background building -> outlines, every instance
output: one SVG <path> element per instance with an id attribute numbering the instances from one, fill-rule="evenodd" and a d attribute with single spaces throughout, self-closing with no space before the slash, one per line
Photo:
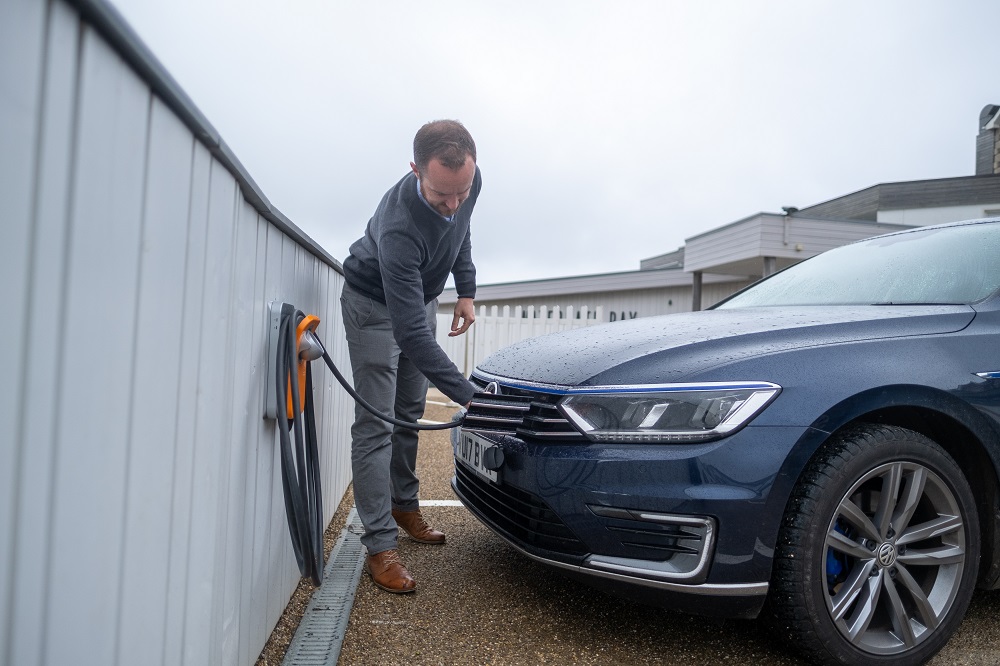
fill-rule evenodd
<path id="1" fill-rule="evenodd" d="M 577 313 L 585 306 L 593 318 L 599 306 L 606 322 L 702 309 L 769 274 L 822 252 L 864 238 L 901 229 L 1000 214 L 1000 105 L 990 104 L 979 113 L 974 176 L 880 184 L 802 209 L 788 208 L 782 213 L 758 213 L 687 239 L 683 248 L 642 260 L 639 270 L 478 286 L 476 306 L 521 307 L 525 317 L 532 306 L 537 314 L 545 305 L 547 316 L 557 316 L 571 305 Z M 448 289 L 439 297 L 442 314 L 452 311 L 456 298 L 454 289 Z"/>

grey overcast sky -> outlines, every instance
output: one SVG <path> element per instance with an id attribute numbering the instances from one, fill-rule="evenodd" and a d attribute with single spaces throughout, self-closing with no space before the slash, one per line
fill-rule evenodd
<path id="1" fill-rule="evenodd" d="M 338 259 L 360 235 L 382 194 L 408 170 L 414 132 L 427 120 L 455 117 L 465 123 L 476 140 L 485 184 L 473 220 L 473 243 L 480 284 L 638 269 L 639 260 L 674 250 L 687 238 L 761 211 L 780 212 L 782 205 L 803 207 L 884 182 L 973 175 L 978 114 L 985 104 L 1000 102 L 997 48 L 1000 4 L 997 0 L 709 0 L 508 0 L 501 2 L 434 0 L 428 2 L 311 0 L 111 0 L 226 141 L 273 204 Z"/>

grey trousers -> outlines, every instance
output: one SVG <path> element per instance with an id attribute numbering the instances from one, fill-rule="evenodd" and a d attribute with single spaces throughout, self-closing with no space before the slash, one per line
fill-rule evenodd
<path id="1" fill-rule="evenodd" d="M 361 541 L 371 555 L 397 547 L 398 529 L 390 510 L 414 510 L 419 508 L 419 480 L 415 473 L 418 437 L 417 431 L 392 426 L 356 404 L 352 436 L 352 463 L 355 504 L 365 530 Z M 423 415 L 428 385 L 428 381 L 396 344 L 386 306 L 344 285 L 341 301 L 355 388 L 362 397 L 380 412 L 404 421 L 414 422 Z M 432 332 L 436 329 L 437 300 L 427 305 L 426 313 Z"/>

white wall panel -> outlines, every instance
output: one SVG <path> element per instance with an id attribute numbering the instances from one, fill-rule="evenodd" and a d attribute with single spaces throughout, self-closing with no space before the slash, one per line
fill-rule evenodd
<path id="1" fill-rule="evenodd" d="M 270 521 L 272 533 L 269 568 L 266 575 L 269 584 L 267 602 L 268 626 L 273 626 L 280 617 L 281 610 L 297 578 L 297 567 L 286 522 L 284 503 L 281 487 L 281 465 L 276 424 L 271 424 L 269 445 L 272 453 L 271 478 L 267 482 L 273 490 L 271 494 Z M 295 282 L 296 272 L 297 245 L 283 235 L 276 234 L 275 240 L 279 248 L 276 269 L 277 292 L 276 299 L 295 304 L 301 302 L 299 289 Z"/>
<path id="2" fill-rule="evenodd" d="M 170 544 L 171 502 L 173 478 L 167 471 L 173 468 L 180 381 L 184 292 L 193 141 L 189 131 L 162 103 L 154 100 L 150 120 L 148 157 L 140 257 L 138 307 L 132 387 L 133 402 L 130 423 L 124 533 L 125 538 L 121 576 L 123 610 L 146 606 L 146 613 L 122 612 L 118 634 L 120 660 L 124 663 L 138 663 L 163 650 L 167 603 L 146 604 L 151 599 L 166 601 Z"/>
<path id="3" fill-rule="evenodd" d="M 877 216 L 878 221 L 886 223 L 916 226 L 922 226 L 984 217 L 988 215 L 988 211 L 1000 209 L 1000 201 L 992 203 L 974 205 L 939 207 L 905 210 L 886 210 L 878 211 Z"/>
<path id="4" fill-rule="evenodd" d="M 123 535 L 123 521 L 135 340 L 139 239 L 150 96 L 149 90 L 92 30 L 84 32 L 81 56 L 77 146 L 73 174 L 65 327 L 56 440 L 54 508 L 51 522 L 50 575 L 46 601 L 46 663 L 106 664 L 115 662 Z"/>
<path id="5" fill-rule="evenodd" d="M 231 458 L 225 468 L 229 470 L 227 510 L 225 522 L 225 562 L 223 607 L 221 619 L 222 637 L 222 664 L 238 664 L 242 643 L 244 658 L 248 657 L 246 633 L 241 622 L 243 566 L 248 566 L 251 554 L 246 547 L 247 542 L 244 519 L 248 504 L 247 464 L 255 448 L 258 430 L 256 420 L 251 421 L 251 415 L 259 415 L 261 408 L 259 400 L 260 374 L 256 370 L 262 349 L 253 350 L 252 345 L 255 330 L 259 330 L 263 320 L 255 319 L 257 256 L 258 214 L 247 202 L 241 201 L 236 229 L 235 272 L 231 301 L 232 321 L 228 340 L 235 358 L 233 377 L 232 404 L 228 410 L 232 432 L 228 446 Z"/>
<path id="6" fill-rule="evenodd" d="M 353 372 L 351 364 L 344 326 L 343 316 L 339 298 L 345 283 L 343 276 L 338 274 L 332 274 L 337 286 L 332 295 L 333 301 L 333 308 L 336 325 L 329 328 L 330 332 L 325 339 L 329 342 L 330 338 L 334 337 L 335 353 L 330 354 L 342 375 L 349 379 L 353 377 Z M 328 440 L 327 444 L 338 452 L 340 469 L 337 487 L 346 489 L 352 478 L 352 472 L 350 452 L 350 439 L 348 438 L 348 447 L 337 447 L 335 442 Z M 335 393 L 337 402 L 338 424 L 342 423 L 347 425 L 348 431 L 354 420 L 355 401 L 345 392 L 337 389 Z M 331 515 L 338 506 L 334 503 L 331 508 Z M 330 499 L 334 499 L 338 496 L 334 492 Z M 337 335 L 332 335 L 333 331 L 337 331 Z"/>
<path id="7" fill-rule="evenodd" d="M 275 446 L 276 428 L 274 422 L 259 420 L 255 468 L 255 495 L 252 508 L 254 516 L 252 578 L 249 594 L 251 613 L 250 626 L 254 636 L 266 634 L 277 619 L 274 609 L 281 601 L 273 581 L 275 556 L 272 545 L 288 533 L 282 533 L 283 524 L 276 518 L 274 507 L 280 493 L 280 479 L 275 468 L 278 459 Z M 264 286 L 262 301 L 264 305 L 279 299 L 282 293 L 280 276 L 283 236 L 273 225 L 267 225 L 263 232 L 263 261 Z M 263 313 L 260 326 L 267 326 Z M 262 333 L 261 344 L 267 344 Z"/>
<path id="8" fill-rule="evenodd" d="M 320 361 L 311 365 L 313 389 L 313 400 L 320 408 L 316 410 L 316 417 L 318 432 L 326 432 L 331 418 L 331 401 L 324 399 L 327 394 L 328 381 L 333 377 L 324 362 Z M 321 320 L 316 332 L 321 340 L 325 338 L 330 316 L 328 296 L 329 282 L 326 275 L 320 275 L 320 267 L 313 263 L 313 281 L 318 287 L 316 299 L 316 304 L 312 310 Z M 318 446 L 319 462 L 321 473 L 321 484 L 330 478 L 330 457 L 324 446 Z M 319 509 L 326 524 L 327 508 L 325 500 Z"/>
<path id="9" fill-rule="evenodd" d="M 249 335 L 247 354 L 249 381 L 246 393 L 245 418 L 246 441 L 234 443 L 244 448 L 242 474 L 244 491 L 240 501 L 242 525 L 240 579 L 240 603 L 238 625 L 241 634 L 237 663 L 247 663 L 259 653 L 266 639 L 264 628 L 257 629 L 254 625 L 254 567 L 258 537 L 255 533 L 256 493 L 264 489 L 257 486 L 257 470 L 260 463 L 258 454 L 263 438 L 262 431 L 263 419 L 258 418 L 264 400 L 267 339 L 267 306 L 264 297 L 267 222 L 258 215 L 253 228 L 253 258 L 254 271 L 250 306 L 246 328 Z M 246 247 L 249 252 L 249 238 Z"/>
<path id="10" fill-rule="evenodd" d="M 195 143 L 191 165 L 191 186 L 187 222 L 183 310 L 180 337 L 181 347 L 175 441 L 173 446 L 172 489 L 169 501 L 171 509 L 169 555 L 167 582 L 165 642 L 163 664 L 195 663 L 199 655 L 191 653 L 185 638 L 192 536 L 191 529 L 195 470 L 196 425 L 198 386 L 202 340 L 201 336 L 205 270 L 211 159 L 207 149 Z"/>
<path id="11" fill-rule="evenodd" d="M 0 4 L 0 127 L 0 153 L 5 155 L 0 162 L 0 199 L 5 203 L 0 249 L 0 285 L 18 285 L 27 283 L 33 215 L 33 182 L 37 167 L 36 146 L 40 129 L 40 101 L 46 32 L 45 5 L 25 0 L 13 0 Z M 4 489 L 0 493 L 0 527 L 6 528 L 10 525 L 14 479 L 5 475 L 13 468 L 14 443 L 18 422 L 19 393 L 6 387 L 0 397 L 0 466 Z M 24 337 L 24 326 L 8 325 L 0 328 L 0 376 L 7 378 L 21 377 Z M 14 322 L 22 321 L 28 293 L 22 291 L 13 293 L 8 305 L 16 316 Z M 1 587 L 7 583 L 8 553 L 6 547 L 0 555 Z"/>
<path id="12" fill-rule="evenodd" d="M 185 640 L 189 661 L 207 655 L 210 663 L 219 664 L 219 636 L 215 621 L 222 603 L 222 575 L 217 576 L 222 564 L 220 521 L 228 478 L 226 442 L 229 438 L 230 424 L 225 412 L 232 383 L 230 346 L 228 342 L 233 265 L 232 261 L 237 190 L 235 179 L 214 159 L 211 166 L 208 208 L 209 223 L 206 240 L 206 259 L 203 289 L 200 358 L 198 373 L 193 483 Z"/>
<path id="13" fill-rule="evenodd" d="M 703 285 L 702 294 L 702 299 L 703 309 L 713 305 L 743 288 L 752 284 L 755 280 L 747 280 L 742 282 L 730 283 L 709 284 Z M 690 302 L 687 306 L 690 307 Z"/>
<path id="14" fill-rule="evenodd" d="M 263 581 L 258 579 L 261 558 L 260 547 L 267 544 L 267 526 L 259 524 L 259 507 L 262 495 L 270 498 L 270 490 L 261 481 L 261 466 L 269 467 L 269 460 L 262 459 L 261 448 L 267 440 L 265 433 L 265 422 L 252 416 L 260 407 L 255 408 L 251 405 L 249 409 L 251 416 L 248 420 L 251 427 L 251 441 L 247 442 L 248 451 L 245 471 L 247 490 L 244 511 L 244 541 L 247 551 L 242 570 L 242 597 L 240 625 L 243 629 L 244 641 L 251 655 L 258 654 L 266 640 L 267 628 L 264 623 L 266 596 L 260 594 Z M 267 238 L 269 226 L 265 220 L 259 218 L 256 230 L 254 292 L 257 296 L 251 323 L 252 337 L 251 347 L 255 351 L 256 395 L 249 396 L 257 405 L 263 405 L 266 386 L 267 312 L 267 291 L 266 282 Z M 240 663 L 249 662 L 241 654 Z"/>
<path id="15" fill-rule="evenodd" d="M 52 351 L 59 348 L 62 329 L 69 168 L 66 163 L 72 140 L 78 28 L 77 16 L 65 6 L 56 4 L 47 17 L 47 31 L 42 105 L 34 116 L 0 123 L 0 145 L 11 148 L 7 161 L 0 150 L 0 196 L 5 201 L 3 246 L 0 250 L 0 271 L 15 270 L 20 261 L 30 261 L 30 273 L 15 283 L 5 281 L 12 308 L 24 307 L 25 327 L 14 325 L 15 317 L 3 328 L 0 350 L 3 377 L 0 444 L 0 535 L 10 535 L 0 548 L 0 664 L 39 664 L 43 647 L 44 612 L 46 560 L 38 554 L 48 552 L 49 531 L 45 528 L 50 514 L 56 388 L 59 384 L 60 356 Z M 44 17 L 41 4 L 7 3 L 0 12 L 0 81 L 4 81 L 1 105 L 16 99 L 9 66 L 28 77 L 36 71 L 32 62 L 9 56 L 8 47 L 24 47 L 28 37 L 28 56 L 45 37 L 37 21 Z M 23 138 L 37 137 L 37 156 L 19 151 L 11 131 Z M 17 193 L 7 188 L 20 186 L 11 169 L 32 177 L 32 183 Z M 30 359 L 30 372 L 8 370 L 16 362 Z M 31 333 L 17 342 L 5 336 L 17 336 L 27 331 Z M 25 207 L 19 197 L 33 197 L 30 207 Z M 15 239 L 25 231 L 25 246 Z M 15 511 L 8 525 L 8 511 Z M 18 294 L 16 285 L 26 285 Z"/>
<path id="16" fill-rule="evenodd" d="M 37 166 L 35 150 L 40 128 L 40 99 L 46 31 L 44 5 L 26 0 L 5 0 L 0 6 L 0 156 L 0 199 L 4 206 L 3 221 L 0 227 L 0 283 L 7 287 L 5 305 L 8 315 L 0 329 L 0 377 L 5 385 L 0 390 L 0 535 L 9 535 L 15 530 L 18 488 L 19 450 L 15 444 L 21 437 L 22 393 L 19 389 L 25 375 L 27 335 L 26 321 L 29 294 L 15 285 L 27 285 L 32 236 L 34 179 Z M 0 660 L 11 645 L 10 631 L 12 621 L 10 600 L 16 578 L 14 571 L 14 540 L 4 539 L 0 544 Z"/>
<path id="17" fill-rule="evenodd" d="M 344 280 L 339 274 L 327 272 L 328 287 L 326 295 L 327 317 L 323 323 L 321 337 L 330 356 L 342 374 L 349 379 L 353 376 L 347 354 L 345 337 L 340 333 L 344 330 L 339 298 Z M 353 401 L 330 371 L 324 370 L 324 403 L 329 407 L 324 432 L 334 432 L 341 424 L 350 425 L 353 421 Z M 327 440 L 321 452 L 324 462 L 324 483 L 333 487 L 346 487 L 350 480 L 351 473 L 349 451 L 337 446 L 335 442 Z M 324 519 L 331 519 L 339 504 L 337 496 L 332 493 L 325 493 Z"/>
<path id="18" fill-rule="evenodd" d="M 726 226 L 714 231 L 688 240 L 685 246 L 684 268 L 688 272 L 703 270 L 711 270 L 711 267 L 751 257 L 759 256 L 760 248 L 761 227 L 767 215 L 759 215 Z"/>

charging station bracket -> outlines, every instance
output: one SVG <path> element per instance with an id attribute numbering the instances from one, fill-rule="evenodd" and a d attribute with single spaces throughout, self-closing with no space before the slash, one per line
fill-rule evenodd
<path id="1" fill-rule="evenodd" d="M 268 306 L 268 338 L 267 353 L 264 378 L 266 385 L 264 411 L 264 419 L 277 420 L 278 409 L 276 387 L 276 383 L 278 343 L 280 324 L 283 316 L 290 316 L 294 314 L 296 308 L 292 305 L 281 301 L 271 301 Z"/>

